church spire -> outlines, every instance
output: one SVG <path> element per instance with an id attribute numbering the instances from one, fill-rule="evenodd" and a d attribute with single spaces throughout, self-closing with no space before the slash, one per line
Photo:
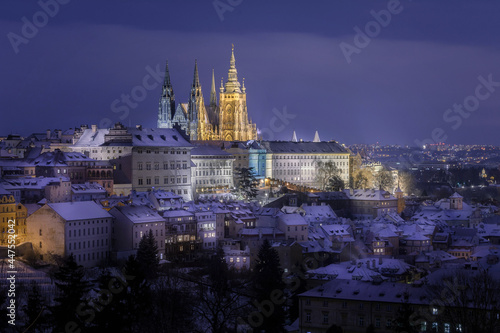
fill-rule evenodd
<path id="1" fill-rule="evenodd" d="M 166 62 L 165 74 L 162 92 L 162 97 L 169 97 L 173 100 L 175 99 L 174 96 L 173 88 L 170 79 L 170 77 L 168 65 L 168 59 Z"/>
<path id="2" fill-rule="evenodd" d="M 290 141 L 294 142 L 298 142 L 295 130 L 293 132 L 292 140 Z"/>
<path id="3" fill-rule="evenodd" d="M 200 86 L 198 70 L 197 61 L 196 59 L 195 61 L 194 78 L 193 83 L 193 87 L 198 87 Z"/>
<path id="4" fill-rule="evenodd" d="M 315 134 L 313 141 L 314 142 L 321 142 L 321 140 L 320 140 L 318 131 L 316 131 Z"/>
<path id="5" fill-rule="evenodd" d="M 214 69 L 212 69 L 212 83 L 211 88 L 210 105 L 213 106 L 217 106 L 216 88 L 215 84 Z"/>
<path id="6" fill-rule="evenodd" d="M 234 46 L 233 44 L 232 47 L 232 51 L 230 61 L 230 67 L 228 73 L 228 80 L 226 83 L 225 87 L 225 91 L 230 93 L 233 92 L 241 93 L 240 86 L 240 84 L 237 77 L 237 70 L 235 65 Z"/>
<path id="7" fill-rule="evenodd" d="M 166 62 L 164 82 L 162 88 L 161 94 L 159 102 L 158 124 L 158 128 L 171 128 L 172 125 L 171 120 L 175 112 L 175 98 L 172 85 L 170 79 L 168 64 L 168 59 Z"/>
<path id="8" fill-rule="evenodd" d="M 164 81 L 164 86 L 171 86 L 169 70 L 168 65 L 168 60 L 166 60 L 165 76 Z"/>

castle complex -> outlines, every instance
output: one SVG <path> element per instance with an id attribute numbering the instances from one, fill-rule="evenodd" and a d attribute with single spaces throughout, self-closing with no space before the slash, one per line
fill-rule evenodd
<path id="1" fill-rule="evenodd" d="M 217 99 L 214 72 L 212 72 L 212 84 L 209 104 L 205 104 L 199 77 L 197 64 L 195 61 L 194 78 L 188 103 L 181 103 L 175 106 L 175 97 L 170 79 L 169 69 L 167 63 L 164 82 L 159 104 L 158 123 L 158 128 L 173 128 L 176 124 L 187 133 L 191 140 L 204 141 L 214 140 L 235 141 L 257 140 L 257 132 L 256 125 L 249 121 L 246 100 L 246 90 L 243 79 L 242 86 L 238 80 L 233 46 L 231 55 L 227 81 L 221 84 L 218 104 Z"/>

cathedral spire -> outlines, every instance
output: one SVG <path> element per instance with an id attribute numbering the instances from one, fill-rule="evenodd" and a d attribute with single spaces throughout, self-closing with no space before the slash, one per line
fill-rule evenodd
<path id="1" fill-rule="evenodd" d="M 215 106 L 216 108 L 217 104 L 216 89 L 215 83 L 214 70 L 213 68 L 212 71 L 212 84 L 211 89 L 210 104 L 211 106 Z"/>
<path id="2" fill-rule="evenodd" d="M 168 64 L 168 59 L 166 62 L 165 74 L 164 83 L 164 87 L 172 87 L 171 84 L 169 71 Z"/>
<path id="3" fill-rule="evenodd" d="M 230 93 L 233 92 L 241 93 L 240 86 L 240 84 L 237 77 L 237 70 L 235 65 L 234 46 L 233 44 L 232 47 L 232 51 L 230 61 L 230 67 L 228 73 L 228 80 L 226 83 L 225 87 L 225 91 Z"/>
<path id="4" fill-rule="evenodd" d="M 158 128 L 171 128 L 172 126 L 171 120 L 175 112 L 175 98 L 172 85 L 170 79 L 168 64 L 168 59 L 166 62 L 164 82 L 162 87 L 161 94 L 159 102 L 159 107 L 158 120 L 157 124 Z"/>
<path id="5" fill-rule="evenodd" d="M 294 130 L 293 133 L 292 140 L 290 141 L 294 142 L 298 142 L 297 138 L 296 133 Z"/>
<path id="6" fill-rule="evenodd" d="M 198 71 L 197 60 L 195 60 L 195 67 L 194 74 L 193 87 L 197 87 L 200 86 L 199 77 Z"/>
<path id="7" fill-rule="evenodd" d="M 162 93 L 161 98 L 170 98 L 172 102 L 173 100 L 174 102 L 175 98 L 172 85 L 170 79 L 170 77 L 168 65 L 168 60 L 166 61 L 165 74 L 164 81 L 162 89 Z"/>

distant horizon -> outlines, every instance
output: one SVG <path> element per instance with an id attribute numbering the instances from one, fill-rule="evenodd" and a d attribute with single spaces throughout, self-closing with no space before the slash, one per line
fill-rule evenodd
<path id="1" fill-rule="evenodd" d="M 412 148 L 423 148 L 414 144 L 390 143 L 379 143 L 381 142 L 363 143 L 358 142 L 356 143 L 348 143 L 333 139 L 323 139 L 321 132 L 319 134 L 321 141 L 335 141 L 346 146 L 365 145 L 395 146 L 398 146 Z M 48 129 L 25 134 L 13 132 L 8 134 L 0 133 L 0 137 L 6 137 L 10 135 L 18 135 L 21 137 L 25 138 L 33 134 L 46 134 L 47 130 L 50 130 L 52 134 L 55 130 L 61 130 L 64 132 L 65 130 L 74 129 L 75 127 L 64 128 L 57 127 Z M 488 146 L 500 148 L 500 145 L 491 144 L 471 143 L 460 143 L 440 142 L 439 144 L 430 144 L 434 146 L 440 145 L 459 146 Z M 293 131 L 291 131 L 289 139 L 283 138 L 276 138 L 272 140 L 267 140 L 263 139 L 258 141 L 291 141 Z M 299 143 L 302 140 L 304 142 L 312 142 L 314 138 L 314 133 L 312 133 L 311 138 L 307 139 L 301 138 L 298 134 L 297 137 Z M 150 127 L 143 126 L 142 124 L 137 124 L 130 126 L 127 124 L 122 124 L 128 128 L 134 128 L 137 126 L 141 126 L 144 128 L 157 128 L 156 126 Z M 77 129 L 82 125 L 88 126 L 90 130 L 92 125 L 98 125 L 89 123 L 87 124 L 82 124 L 76 127 Z"/>

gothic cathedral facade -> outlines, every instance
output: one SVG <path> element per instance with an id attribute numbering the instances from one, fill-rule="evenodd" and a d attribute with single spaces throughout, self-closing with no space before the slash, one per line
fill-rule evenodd
<path id="1" fill-rule="evenodd" d="M 194 78 L 188 103 L 181 103 L 175 106 L 175 97 L 170 79 L 168 64 L 166 65 L 165 78 L 159 103 L 158 128 L 173 128 L 176 124 L 187 133 L 191 140 L 204 141 L 214 140 L 233 141 L 240 141 L 257 140 L 257 132 L 256 125 L 249 121 L 246 99 L 246 91 L 243 78 L 243 86 L 238 80 L 233 46 L 231 55 L 227 81 L 221 84 L 218 104 L 216 93 L 214 72 L 212 72 L 212 84 L 210 98 L 210 102 L 207 106 L 204 100 L 198 72 L 197 62 L 195 62 Z"/>

